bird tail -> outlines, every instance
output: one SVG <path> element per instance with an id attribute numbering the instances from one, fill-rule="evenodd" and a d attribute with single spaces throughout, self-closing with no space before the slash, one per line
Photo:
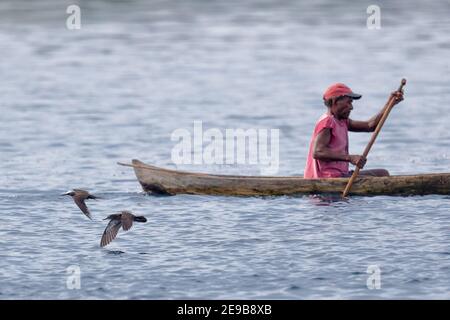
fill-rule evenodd
<path id="1" fill-rule="evenodd" d="M 133 219 L 137 222 L 147 222 L 147 219 L 143 216 L 137 216 Z"/>

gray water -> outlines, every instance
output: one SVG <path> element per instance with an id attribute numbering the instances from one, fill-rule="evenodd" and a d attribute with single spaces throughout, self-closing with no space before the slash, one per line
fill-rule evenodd
<path id="1" fill-rule="evenodd" d="M 320 97 L 330 82 L 345 82 L 364 97 L 355 103 L 352 119 L 367 119 L 383 107 L 389 93 L 398 87 L 401 77 L 408 78 L 404 102 L 395 107 L 370 153 L 367 168 L 384 167 L 394 174 L 450 172 L 450 146 L 448 102 L 450 98 L 450 5 L 448 1 L 378 3 L 381 8 L 381 30 L 368 30 L 366 9 L 373 2 L 293 1 L 23 1 L 3 0 L 0 4 L 0 111 L 0 299 L 229 299 L 339 299 L 450 298 L 450 196 L 379 197 L 352 197 L 348 202 L 306 197 L 225 197 L 178 195 L 169 198 L 144 195 L 131 169 L 115 164 L 136 158 L 162 167 L 177 168 L 170 158 L 175 142 L 170 139 L 172 132 L 182 127 L 192 131 L 193 121 L 203 121 L 204 128 L 276 128 L 280 130 L 280 175 L 302 175 L 310 136 L 316 119 L 325 111 Z M 148 221 L 123 232 L 106 248 L 98 247 L 107 215 L 126 209 L 147 217 Z M 88 220 L 69 198 L 58 195 L 72 188 L 85 188 L 104 199 L 87 202 L 95 221 Z M 260 174 L 257 165 L 182 165 L 179 169 L 230 174 Z M 66 29 L 67 5 L 75 3 L 81 7 L 81 30 Z M 350 135 L 350 153 L 361 154 L 371 135 L 362 133 Z M 375 265 L 380 271 L 380 289 L 368 289 L 368 267 Z M 68 267 L 80 267 L 80 289 L 68 289 Z"/>

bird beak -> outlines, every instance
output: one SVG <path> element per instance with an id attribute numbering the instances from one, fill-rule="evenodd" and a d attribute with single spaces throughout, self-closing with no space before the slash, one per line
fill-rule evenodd
<path id="1" fill-rule="evenodd" d="M 62 194 L 59 195 L 62 196 L 69 195 L 70 191 Z"/>

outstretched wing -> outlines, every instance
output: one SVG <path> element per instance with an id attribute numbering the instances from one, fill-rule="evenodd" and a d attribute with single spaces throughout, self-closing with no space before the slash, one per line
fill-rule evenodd
<path id="1" fill-rule="evenodd" d="M 80 209 L 88 218 L 92 220 L 92 218 L 88 208 L 87 207 L 84 200 L 84 197 L 80 196 L 81 195 L 77 195 L 73 197 L 76 204 Z"/>
<path id="2" fill-rule="evenodd" d="M 100 246 L 103 247 L 107 245 L 113 240 L 115 239 L 119 230 L 122 225 L 122 223 L 120 219 L 112 219 L 108 224 L 103 233 L 101 240 Z"/>
<path id="3" fill-rule="evenodd" d="M 121 220 L 123 228 L 123 230 L 127 231 L 128 230 L 132 227 L 133 222 L 134 218 L 134 215 L 129 212 L 125 211 L 123 211 L 121 216 Z"/>

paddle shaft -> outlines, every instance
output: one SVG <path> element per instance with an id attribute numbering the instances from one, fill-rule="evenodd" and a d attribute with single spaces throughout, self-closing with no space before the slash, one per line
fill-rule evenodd
<path id="1" fill-rule="evenodd" d="M 394 105 L 395 101 L 395 97 L 390 97 L 385 107 L 386 108 L 375 130 L 372 135 L 371 139 L 365 149 L 362 156 L 366 159 L 372 147 L 388 116 Z M 343 192 L 342 197 L 346 197 L 359 173 L 360 169 L 357 165 Z M 401 84 L 398 91 L 401 91 L 406 83 L 406 79 L 402 79 Z"/>

